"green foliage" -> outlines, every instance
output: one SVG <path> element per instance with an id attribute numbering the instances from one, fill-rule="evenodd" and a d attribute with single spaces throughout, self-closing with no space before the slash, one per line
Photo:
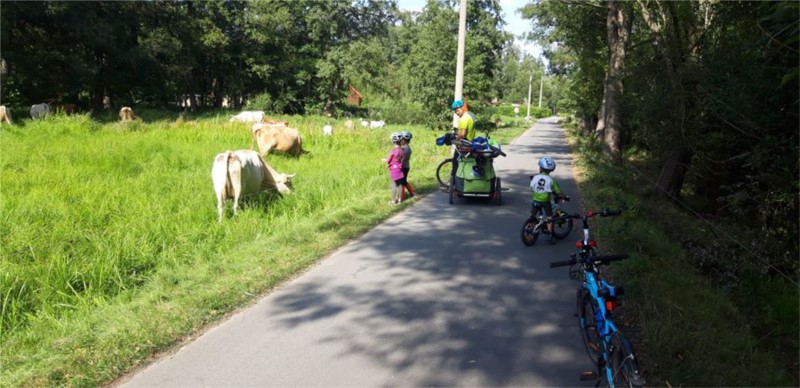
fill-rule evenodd
<path id="1" fill-rule="evenodd" d="M 604 252 L 627 252 L 633 258 L 612 267 L 617 282 L 625 285 L 627 301 L 618 316 L 620 321 L 631 325 L 621 329 L 632 337 L 648 386 L 729 386 L 797 386 L 799 377 L 791 370 L 798 348 L 796 330 L 798 318 L 797 288 L 793 281 L 777 276 L 765 277 L 753 273 L 732 279 L 733 272 L 729 264 L 733 257 L 742 257 L 758 262 L 751 254 L 730 247 L 751 246 L 756 241 L 733 225 L 711 225 L 691 214 L 683 213 L 650 194 L 651 190 L 646 178 L 639 174 L 639 168 L 631 168 L 642 155 L 632 155 L 624 163 L 611 163 L 604 158 L 597 140 L 572 131 L 571 135 L 579 155 L 578 166 L 584 179 L 579 184 L 587 208 L 622 207 L 623 216 L 595 221 L 595 236 Z M 707 278 L 713 260 L 718 260 L 714 280 Z"/>
<path id="2" fill-rule="evenodd" d="M 383 120 L 389 123 L 402 123 L 431 126 L 435 123 L 435 118 L 430 116 L 423 108 L 421 104 L 401 100 L 399 101 L 386 98 L 375 97 L 371 99 L 368 95 L 364 106 L 369 110 L 369 115 L 363 117 L 370 117 L 376 120 Z"/>
<path id="3" fill-rule="evenodd" d="M 248 101 L 245 107 L 248 110 L 262 110 L 266 112 L 274 112 L 273 108 L 274 104 L 272 96 L 268 93 L 262 93 L 257 95 L 253 98 Z"/>

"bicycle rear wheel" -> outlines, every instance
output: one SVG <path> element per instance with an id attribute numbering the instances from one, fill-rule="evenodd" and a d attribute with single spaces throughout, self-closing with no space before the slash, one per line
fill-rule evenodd
<path id="1" fill-rule="evenodd" d="M 599 333 L 596 320 L 596 315 L 599 308 L 595 300 L 587 290 L 580 288 L 577 293 L 579 327 L 581 334 L 587 353 L 594 364 L 597 365 L 600 355 L 603 351 L 602 339 Z"/>
<path id="2" fill-rule="evenodd" d="M 611 349 L 609 357 L 610 364 L 608 365 L 612 368 L 613 382 L 616 387 L 642 387 L 644 384 L 644 380 L 641 375 L 639 365 L 632 346 L 627 338 L 621 332 L 617 331 L 613 336 L 611 342 Z"/>
<path id="3" fill-rule="evenodd" d="M 449 157 L 439 164 L 436 170 L 436 177 L 439 184 L 442 189 L 449 189 L 451 179 L 452 171 L 452 165 L 453 159 Z"/>
<path id="4" fill-rule="evenodd" d="M 521 237 L 522 241 L 525 246 L 530 246 L 534 245 L 537 240 L 543 226 L 545 228 L 544 224 L 540 224 L 540 215 L 542 211 L 540 207 L 535 207 L 530 216 L 523 225 L 521 232 Z"/>
<path id="5" fill-rule="evenodd" d="M 573 219 L 566 219 L 568 220 L 563 220 L 553 223 L 553 236 L 558 239 L 563 239 L 567 237 L 571 232 L 573 228 Z M 566 214 L 562 211 L 559 210 L 555 212 L 554 217 L 560 217 Z"/>

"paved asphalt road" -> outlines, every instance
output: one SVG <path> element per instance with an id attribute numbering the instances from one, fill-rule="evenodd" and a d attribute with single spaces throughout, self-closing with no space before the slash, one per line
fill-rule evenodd
<path id="1" fill-rule="evenodd" d="M 559 163 L 554 175 L 573 200 L 564 206 L 571 212 L 578 211 L 580 200 L 572 172 L 569 148 L 555 118 L 540 120 L 512 144 L 502 147 L 509 157 L 496 159 L 495 166 L 504 188 L 502 207 L 484 200 L 462 199 L 449 206 L 446 193 L 434 192 L 329 256 L 304 275 L 288 283 L 175 352 L 121 381 L 124 387 L 242 387 L 246 386 L 317 387 L 457 386 L 462 387 L 533 386 L 592 386 L 594 382 L 579 382 L 579 372 L 591 368 L 579 336 L 574 315 L 576 282 L 569 279 L 566 268 L 549 269 L 548 262 L 567 259 L 580 235 L 578 224 L 570 237 L 551 247 L 542 241 L 529 248 L 520 242 L 520 229 L 529 211 L 529 175 L 537 171 L 536 162 L 540 156 L 550 155 Z"/>

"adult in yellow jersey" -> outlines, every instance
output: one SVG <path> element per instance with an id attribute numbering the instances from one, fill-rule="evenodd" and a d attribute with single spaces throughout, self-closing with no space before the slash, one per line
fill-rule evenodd
<path id="1" fill-rule="evenodd" d="M 457 129 L 457 138 L 471 141 L 475 138 L 474 124 L 475 118 L 473 114 L 468 111 L 468 106 L 460 99 L 454 101 L 451 105 L 451 110 L 453 110 L 455 114 L 459 116 L 458 128 Z"/>
<path id="2" fill-rule="evenodd" d="M 473 114 L 469 112 L 467 106 L 463 100 L 458 99 L 451 104 L 451 108 L 459 117 L 458 128 L 456 128 L 456 139 L 465 139 L 469 141 L 473 140 L 475 136 L 474 123 L 475 119 Z M 458 166 L 458 154 L 456 150 L 453 157 L 453 166 L 451 175 L 455 176 Z"/>

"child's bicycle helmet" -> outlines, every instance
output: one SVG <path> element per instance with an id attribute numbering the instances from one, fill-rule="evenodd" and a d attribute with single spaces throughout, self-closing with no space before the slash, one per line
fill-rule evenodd
<path id="1" fill-rule="evenodd" d="M 463 101 L 459 99 L 460 100 L 455 100 L 451 105 L 451 110 L 456 110 L 454 109 L 460 108 L 464 106 L 464 102 Z"/>
<path id="2" fill-rule="evenodd" d="M 404 131 L 400 132 L 402 139 L 410 141 L 411 140 L 413 136 L 412 135 L 409 131 Z"/>
<path id="3" fill-rule="evenodd" d="M 400 141 L 402 138 L 401 134 L 398 132 L 393 132 L 390 136 L 390 140 L 393 142 L 400 142 Z"/>
<path id="4" fill-rule="evenodd" d="M 554 171 L 556 167 L 556 162 L 550 157 L 543 157 L 538 161 L 538 166 L 543 170 L 550 172 Z"/>

